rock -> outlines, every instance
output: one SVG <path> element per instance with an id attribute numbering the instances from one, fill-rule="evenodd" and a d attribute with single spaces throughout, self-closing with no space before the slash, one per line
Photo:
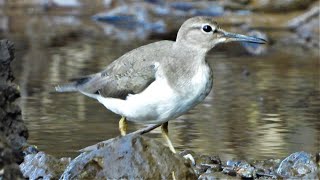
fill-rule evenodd
<path id="1" fill-rule="evenodd" d="M 222 16 L 225 12 L 224 7 L 216 2 L 201 1 L 193 2 L 163 2 L 155 1 L 133 2 L 135 1 L 121 2 L 116 1 L 114 6 L 106 11 L 95 15 L 92 17 L 104 30 L 105 34 L 116 39 L 123 40 L 145 39 L 151 36 L 164 34 L 171 30 L 169 27 L 173 25 L 176 31 L 178 22 L 173 20 L 174 24 L 170 24 L 169 19 L 175 18 L 179 21 L 180 17 L 184 18 L 194 16 Z"/>
<path id="2" fill-rule="evenodd" d="M 0 179 L 8 180 L 13 179 L 17 180 L 24 179 L 17 163 L 15 162 L 18 161 L 16 152 L 14 152 L 8 143 L 6 139 L 3 135 L 4 134 L 0 134 Z"/>
<path id="3" fill-rule="evenodd" d="M 293 19 L 288 22 L 287 25 L 289 28 L 293 29 L 300 28 L 298 27 L 302 25 L 306 22 L 310 21 L 312 18 L 317 17 L 318 17 L 320 12 L 320 8 L 319 6 L 315 6 L 313 7 L 309 10 L 301 15 L 300 15 Z"/>
<path id="4" fill-rule="evenodd" d="M 221 161 L 219 157 L 217 156 L 199 155 L 197 155 L 194 151 L 190 150 L 185 150 L 180 153 L 180 156 L 182 156 L 186 159 L 189 160 L 195 173 L 199 176 L 206 173 L 207 174 L 208 174 L 221 171 L 222 170 L 221 165 Z"/>
<path id="5" fill-rule="evenodd" d="M 204 167 L 202 165 L 209 165 L 205 163 L 210 163 L 208 156 L 202 155 L 193 155 L 197 162 L 196 166 L 193 166 L 198 175 L 198 179 L 204 180 L 223 179 L 278 179 L 285 178 L 293 179 L 297 178 L 310 179 L 319 179 L 319 171 L 317 168 L 317 162 L 319 162 L 319 154 L 316 154 L 316 158 L 312 158 L 310 154 L 303 152 L 294 153 L 281 162 L 281 159 L 272 159 L 261 161 L 256 161 L 249 162 L 242 160 L 241 161 L 235 160 L 229 160 L 222 165 L 218 168 L 214 170 L 212 168 Z M 221 164 L 220 158 L 214 162 L 218 163 L 216 164 Z"/>
<path id="6" fill-rule="evenodd" d="M 85 152 L 81 154 L 71 162 L 61 177 L 61 179 L 172 179 L 174 174 L 175 179 L 196 179 L 196 176 L 189 163 L 182 157 L 171 152 L 168 147 L 163 146 L 163 144 L 144 136 L 129 134 L 123 137 L 118 137 L 110 140 L 103 145 L 100 145 L 98 149 L 89 152 Z"/>
<path id="7" fill-rule="evenodd" d="M 25 156 L 24 161 L 24 162 L 20 164 L 20 169 L 23 174 L 24 177 L 30 179 L 59 179 L 59 178 L 71 160 L 70 158 L 65 158 L 57 159 L 54 157 L 43 152 L 39 152 L 35 154 L 29 154 Z"/>
<path id="8" fill-rule="evenodd" d="M 306 12 L 301 15 L 298 16 L 288 22 L 288 27 L 292 29 L 296 32 L 296 34 L 288 38 L 295 41 L 299 44 L 303 44 L 304 46 L 311 47 L 319 47 L 320 43 L 319 41 L 320 31 L 320 24 L 319 19 L 320 11 L 320 7 L 316 5 L 312 8 Z"/>
<path id="9" fill-rule="evenodd" d="M 280 12 L 298 10 L 305 9 L 309 7 L 315 0 L 284 0 L 280 1 L 268 0 L 252 0 L 251 5 L 253 10 L 257 11 L 261 11 L 266 12 L 264 11 L 275 12 Z"/>
<path id="10" fill-rule="evenodd" d="M 231 176 L 236 176 L 237 174 L 236 170 L 234 168 L 230 167 L 226 166 L 228 167 L 224 167 L 222 171 L 223 173 L 228 175 Z"/>
<path id="11" fill-rule="evenodd" d="M 256 177 L 255 168 L 248 163 L 248 162 L 241 160 L 243 161 L 236 161 L 230 160 L 226 162 L 226 166 L 224 167 L 222 172 L 231 176 L 235 176 L 237 175 L 242 178 L 248 179 L 252 179 Z"/>
<path id="12" fill-rule="evenodd" d="M 226 179 L 231 180 L 235 179 L 239 179 L 240 178 L 230 176 L 222 173 L 223 172 L 214 172 L 212 173 L 205 173 L 199 176 L 198 180 L 217 180 L 222 179 L 220 180 Z"/>
<path id="13" fill-rule="evenodd" d="M 297 152 L 290 155 L 281 162 L 277 170 L 278 175 L 282 176 L 284 178 L 305 177 L 303 176 L 307 175 L 310 177 L 317 176 L 318 170 L 316 162 L 315 162 L 310 154 L 305 152 Z"/>
<path id="14" fill-rule="evenodd" d="M 12 81 L 13 80 L 13 76 L 10 68 L 10 64 L 11 62 L 14 58 L 14 50 L 13 43 L 10 42 L 6 40 L 1 40 L 0 43 L 0 73 L 2 74 L 0 74 L 2 86 L 6 86 L 2 84 L 8 81 Z"/>
<path id="15" fill-rule="evenodd" d="M 241 161 L 239 165 L 237 166 L 236 170 L 238 175 L 242 178 L 248 179 L 252 179 L 256 177 L 256 175 L 254 171 L 254 167 L 252 167 L 249 163 L 245 161 Z"/>
<path id="16" fill-rule="evenodd" d="M 148 37 L 152 33 L 164 33 L 166 30 L 166 25 L 163 20 L 151 16 L 152 12 L 153 12 L 158 8 L 154 7 L 159 5 L 141 2 L 136 3 L 124 4 L 116 7 L 107 11 L 108 12 L 99 13 L 93 16 L 93 19 L 97 21 L 103 23 L 98 23 L 104 30 L 105 34 L 111 37 L 121 40 L 140 39 L 144 39 Z"/>
<path id="17" fill-rule="evenodd" d="M 257 177 L 267 177 L 276 178 L 277 176 L 276 171 L 281 161 L 280 159 L 268 159 L 270 160 L 258 161 L 254 161 L 251 163 L 254 168 L 255 166 L 255 169 Z"/>
<path id="18" fill-rule="evenodd" d="M 16 99 L 20 96 L 17 86 L 12 83 L 14 78 L 11 69 L 10 64 L 14 58 L 14 51 L 13 44 L 7 40 L 1 40 L 0 43 L 0 179 L 22 179 L 22 175 L 17 164 L 18 163 L 22 162 L 23 158 L 22 153 L 22 148 L 26 142 L 26 140 L 28 137 L 28 132 L 26 127 L 22 119 L 21 115 L 21 111 L 19 107 L 14 104 Z"/>
<path id="19" fill-rule="evenodd" d="M 25 147 L 23 151 L 23 153 L 24 157 L 30 154 L 37 154 L 39 151 L 36 146 L 32 145 L 28 145 L 30 146 Z"/>
<path id="20" fill-rule="evenodd" d="M 319 35 L 320 37 L 320 22 L 319 20 L 320 10 L 319 6 L 316 2 L 310 9 L 303 13 L 291 19 L 284 23 L 284 28 L 291 31 L 292 32 L 287 32 L 278 37 L 274 39 L 276 43 L 275 46 L 278 48 L 282 48 L 283 46 L 300 47 L 301 51 L 305 51 L 307 49 L 313 51 L 316 55 L 320 54 L 318 50 L 320 46 Z"/>
<path id="21" fill-rule="evenodd" d="M 26 127 L 23 121 L 21 116 L 21 112 L 20 108 L 16 105 L 14 103 L 17 98 L 21 96 L 17 88 L 12 82 L 14 78 L 10 66 L 11 61 L 14 59 L 14 51 L 13 44 L 6 40 L 0 40 L 0 81 L 1 103 L 0 110 L 1 108 L 0 119 L 0 133 L 5 135 L 6 139 L 10 146 L 14 148 L 18 151 L 25 144 L 28 137 L 28 132 Z"/>
<path id="22" fill-rule="evenodd" d="M 92 18 L 97 21 L 105 22 L 111 24 L 112 24 L 120 28 L 129 29 L 133 30 L 139 27 L 156 32 L 160 33 L 165 31 L 165 26 L 164 22 L 151 16 L 152 11 L 154 11 L 153 9 L 153 5 L 146 3 L 129 3 L 131 4 L 126 4 L 118 6 L 105 12 L 96 14 Z M 163 27 L 158 25 L 163 24 Z"/>

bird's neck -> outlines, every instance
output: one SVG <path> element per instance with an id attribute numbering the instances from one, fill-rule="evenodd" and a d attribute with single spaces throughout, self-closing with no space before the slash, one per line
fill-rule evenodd
<path id="1" fill-rule="evenodd" d="M 208 51 L 208 50 L 191 45 L 189 45 L 185 43 L 180 42 L 176 42 L 173 44 L 174 52 L 175 52 L 179 53 L 179 57 L 184 56 L 186 57 L 185 60 L 190 60 L 196 63 L 205 63 L 205 57 Z"/>

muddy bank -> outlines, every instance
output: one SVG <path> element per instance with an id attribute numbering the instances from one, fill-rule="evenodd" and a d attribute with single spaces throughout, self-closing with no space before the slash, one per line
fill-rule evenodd
<path id="1" fill-rule="evenodd" d="M 17 163 L 21 163 L 23 160 L 22 152 L 22 148 L 26 143 L 28 137 L 28 133 L 27 128 L 22 119 L 21 110 L 16 103 L 16 99 L 20 97 L 20 93 L 16 84 L 13 83 L 14 78 L 11 69 L 10 65 L 14 58 L 14 47 L 12 42 L 5 40 L 1 40 L 0 43 L 0 167 L 1 171 L 0 175 L 0 179 L 21 179 L 22 175 L 20 171 Z"/>

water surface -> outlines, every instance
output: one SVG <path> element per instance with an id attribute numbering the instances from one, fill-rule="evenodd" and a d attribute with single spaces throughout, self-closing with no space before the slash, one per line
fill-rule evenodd
<path id="1" fill-rule="evenodd" d="M 233 52 L 229 50 L 214 50 L 209 53 L 207 59 L 214 71 L 214 83 L 213 90 L 203 102 L 186 114 L 169 123 L 170 136 L 177 150 L 189 149 L 206 154 L 218 154 L 224 159 L 233 158 L 252 159 L 281 158 L 293 152 L 302 150 L 314 153 L 319 151 L 320 124 L 319 115 L 320 110 L 319 85 L 319 55 L 305 51 L 301 53 L 291 47 L 283 50 L 273 50 L 265 56 L 251 56 L 240 50 Z M 21 104 L 24 118 L 29 129 L 29 143 L 36 145 L 39 149 L 60 157 L 65 156 L 77 156 L 78 150 L 106 139 L 112 138 L 119 135 L 118 128 L 119 116 L 112 113 L 96 101 L 77 93 L 58 94 L 52 93 L 54 85 L 62 83 L 68 79 L 100 71 L 108 64 L 125 52 L 151 41 L 124 43 L 118 43 L 107 38 L 96 40 L 82 40 L 69 43 L 61 47 L 40 47 L 29 46 L 25 48 L 21 45 L 17 45 L 18 56 L 14 66 L 16 81 L 20 86 L 22 93 Z M 148 135 L 162 142 L 160 130 L 157 129 Z M 129 123 L 130 132 L 144 126 L 143 125 Z M 229 44 L 227 48 L 240 47 L 235 44 Z"/>

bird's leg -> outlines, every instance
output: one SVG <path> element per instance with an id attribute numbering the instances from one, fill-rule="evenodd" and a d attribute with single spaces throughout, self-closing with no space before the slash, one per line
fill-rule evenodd
<path id="1" fill-rule="evenodd" d="M 128 127 L 127 122 L 127 121 L 125 117 L 122 117 L 119 122 L 119 128 L 121 136 L 125 136 L 127 131 L 127 125 Z"/>
<path id="2" fill-rule="evenodd" d="M 161 125 L 161 127 L 162 135 L 167 142 L 170 149 L 173 153 L 176 153 L 174 146 L 172 144 L 171 140 L 169 139 L 168 132 L 168 122 L 164 123 Z"/>

